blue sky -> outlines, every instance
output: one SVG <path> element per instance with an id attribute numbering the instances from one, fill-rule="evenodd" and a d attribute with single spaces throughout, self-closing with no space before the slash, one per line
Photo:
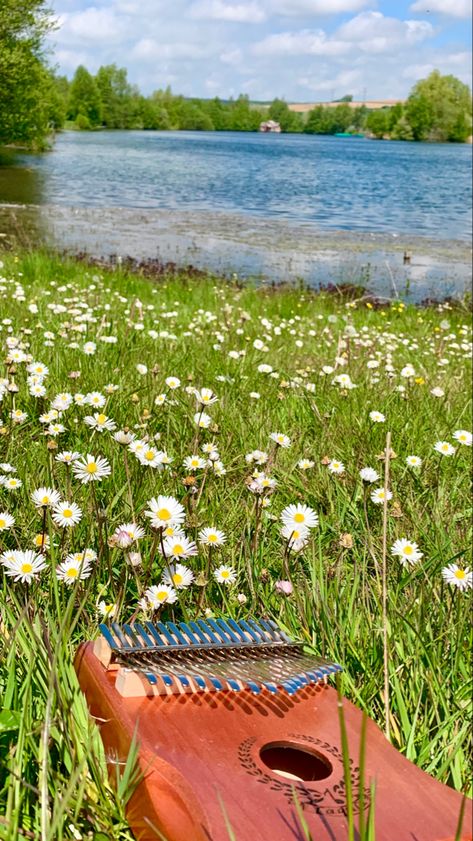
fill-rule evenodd
<path id="1" fill-rule="evenodd" d="M 405 98 L 413 84 L 436 67 L 443 73 L 451 73 L 471 85 L 471 0 L 52 0 L 58 27 L 52 38 L 55 61 L 60 72 L 70 76 L 81 62 L 94 73 L 101 64 L 115 63 L 127 68 L 129 80 L 146 93 L 169 84 L 174 91 L 189 96 L 234 96 L 243 91 L 253 99 L 267 100 L 279 95 L 297 102 L 326 101 L 351 93 L 355 99 Z"/>

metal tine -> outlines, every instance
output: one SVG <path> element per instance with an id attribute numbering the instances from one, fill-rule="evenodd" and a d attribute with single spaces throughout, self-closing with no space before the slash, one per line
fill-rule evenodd
<path id="1" fill-rule="evenodd" d="M 204 635 L 195 623 L 180 622 L 179 624 L 181 629 L 192 644 L 199 644 L 203 642 L 206 643 L 208 642 Z M 195 635 L 195 631 L 197 632 L 198 636 Z M 195 625 L 195 628 L 191 627 Z"/>
<path id="2" fill-rule="evenodd" d="M 134 623 L 134 627 L 139 634 L 144 643 L 146 648 L 151 648 L 155 647 L 155 644 L 144 628 L 140 623 Z"/>
<path id="3" fill-rule="evenodd" d="M 216 644 L 220 644 L 220 640 L 216 637 L 212 630 L 209 626 L 208 623 L 201 619 L 197 619 L 197 623 L 204 633 L 210 638 L 211 642 Z"/>
<path id="4" fill-rule="evenodd" d="M 111 632 L 109 627 L 105 623 L 99 624 L 99 628 L 102 634 L 107 642 L 114 651 L 118 649 L 119 650 L 121 649 L 112 633 Z"/>
<path id="5" fill-rule="evenodd" d="M 196 634 L 200 642 L 207 644 L 209 639 L 207 638 L 197 622 L 193 621 L 190 621 L 185 625 L 190 628 L 190 630 Z M 181 628 L 185 624 L 181 622 Z"/>
<path id="6" fill-rule="evenodd" d="M 140 638 L 137 635 L 133 626 L 129 624 L 124 623 L 122 627 L 128 638 L 133 643 L 133 647 L 143 648 Z"/>
<path id="7" fill-rule="evenodd" d="M 228 635 L 230 636 L 231 641 L 235 643 L 240 644 L 241 640 L 241 634 L 237 636 L 234 632 L 230 626 L 229 622 L 219 617 L 216 621 L 221 629 Z"/>
<path id="8" fill-rule="evenodd" d="M 187 665 L 177 660 L 173 663 L 166 662 L 167 658 L 165 658 L 161 668 L 169 670 L 169 676 L 179 681 L 185 686 L 189 685 L 190 679 L 194 680 L 201 689 L 206 689 L 206 682 L 210 682 L 216 690 L 221 690 L 225 688 L 222 681 L 231 683 L 228 678 L 213 675 L 196 667 L 194 663 L 189 663 L 189 669 L 187 674 L 182 673 L 183 667 Z M 136 654 L 126 658 L 128 663 L 136 664 L 141 671 L 151 668 L 155 669 L 155 674 L 160 677 L 165 678 L 167 673 L 161 670 L 154 660 L 148 655 L 141 657 Z M 172 684 L 169 680 L 165 682 L 167 686 Z M 232 689 L 239 689 L 240 687 L 231 686 Z"/>
<path id="9" fill-rule="evenodd" d="M 263 637 L 261 631 L 257 634 L 253 628 L 244 620 L 240 619 L 238 623 L 242 629 L 248 633 L 255 642 L 260 642 L 265 641 Z"/>
<path id="10" fill-rule="evenodd" d="M 275 635 L 272 633 L 270 634 L 260 621 L 252 618 L 248 618 L 247 622 L 258 634 L 262 635 L 263 639 L 267 642 L 275 642 Z"/>
<path id="11" fill-rule="evenodd" d="M 222 641 L 224 643 L 232 642 L 232 639 L 226 633 L 223 629 L 219 627 L 219 626 L 215 620 L 210 618 L 206 621 L 211 627 L 214 631 L 218 638 L 220 635 L 220 639 L 219 641 L 221 645 Z"/>
<path id="12" fill-rule="evenodd" d="M 239 637 L 240 641 L 244 642 L 248 642 L 248 639 L 244 632 L 238 623 L 232 618 L 228 617 L 226 621 L 228 625 L 232 628 Z"/>
<path id="13" fill-rule="evenodd" d="M 175 623 L 171 622 L 166 623 L 168 629 L 170 629 L 177 639 L 179 644 L 184 645 L 189 645 L 189 641 L 184 636 L 181 631 Z"/>
<path id="14" fill-rule="evenodd" d="M 162 622 L 157 622 L 156 625 L 157 629 L 161 632 L 171 646 L 175 646 L 178 644 L 172 635 L 169 631 L 167 625 Z"/>
<path id="15" fill-rule="evenodd" d="M 113 622 L 111 625 L 120 644 L 121 648 L 130 649 L 131 647 L 128 642 L 122 630 L 121 626 L 117 623 Z"/>
<path id="16" fill-rule="evenodd" d="M 154 641 L 158 647 L 165 649 L 169 646 L 165 643 L 162 639 L 158 632 L 157 628 L 153 624 L 153 623 L 147 620 L 146 626 L 150 632 Z"/>
<path id="17" fill-rule="evenodd" d="M 292 643 L 294 642 L 278 625 L 274 620 L 268 619 L 267 624 L 277 633 L 279 637 L 282 641 Z"/>

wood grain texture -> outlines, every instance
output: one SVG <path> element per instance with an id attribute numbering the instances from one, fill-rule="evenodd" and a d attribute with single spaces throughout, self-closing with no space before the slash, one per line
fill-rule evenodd
<path id="1" fill-rule="evenodd" d="M 117 673 L 107 672 L 94 655 L 91 643 L 81 646 L 76 659 L 76 669 L 92 715 L 98 719 L 110 766 L 125 760 L 135 731 L 140 745 L 139 758 L 143 779 L 130 800 L 127 815 L 137 841 L 156 841 L 158 829 L 168 841 L 228 841 L 222 802 L 238 841 L 303 841 L 294 804 L 295 791 L 315 841 L 347 841 L 346 796 L 343 773 L 336 692 L 327 686 L 309 687 L 292 696 L 282 691 L 276 697 L 265 690 L 257 697 L 248 692 L 199 693 L 151 697 L 122 698 L 113 686 Z M 377 726 L 368 719 L 366 747 L 365 798 L 369 802 L 369 781 L 376 781 L 376 841 L 454 841 L 462 797 L 458 792 L 438 782 L 412 764 L 389 744 Z M 352 783 L 356 805 L 359 787 L 358 761 L 362 714 L 352 703 L 343 701 L 350 750 Z M 282 776 L 264 762 L 260 751 L 267 745 L 275 746 L 264 757 L 292 756 L 303 775 L 312 765 L 326 777 L 305 781 Z M 465 811 L 463 841 L 471 840 L 472 809 L 469 800 Z"/>

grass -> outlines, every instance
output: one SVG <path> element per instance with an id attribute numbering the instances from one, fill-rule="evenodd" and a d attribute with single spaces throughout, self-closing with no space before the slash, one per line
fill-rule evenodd
<path id="1" fill-rule="evenodd" d="M 467 308 L 447 304 L 420 310 L 395 302 L 382 308 L 293 287 L 276 290 L 170 275 L 156 283 L 118 269 L 110 272 L 39 253 L 3 256 L 0 285 L 2 376 L 10 383 L 0 406 L 0 463 L 14 466 L 23 486 L 10 491 L 0 485 L 0 510 L 15 516 L 14 527 L 0 532 L 2 551 L 45 546 L 47 568 L 28 585 L 13 581 L 2 565 L 0 688 L 0 839 L 132 839 L 124 813 L 133 779 L 133 756 L 118 787 L 109 785 L 102 745 L 77 683 L 71 660 L 79 641 L 95 636 L 101 602 L 115 605 L 118 620 L 142 614 L 139 602 L 148 586 L 159 584 L 165 564 L 146 515 L 147 501 L 161 493 L 177 497 L 186 508 L 186 534 L 195 541 L 202 526 L 223 529 L 228 540 L 219 550 L 203 548 L 187 561 L 197 580 L 159 615 L 194 616 L 201 609 L 238 617 L 263 613 L 273 616 L 317 653 L 344 664 L 343 692 L 386 730 L 386 709 L 392 743 L 409 759 L 441 781 L 463 791 L 470 791 L 471 671 L 468 593 L 444 581 L 441 570 L 451 563 L 463 568 L 471 539 L 471 510 L 468 489 L 471 450 L 453 439 L 455 430 L 470 429 L 471 330 Z M 162 472 L 143 465 L 107 432 L 93 431 L 83 420 L 99 410 L 141 438 L 149 437 L 174 460 Z M 308 504 L 320 518 L 303 552 L 294 554 L 280 534 L 280 512 L 290 503 Z M 31 493 L 40 486 L 53 487 L 82 508 L 82 520 L 73 528 L 61 528 L 32 504 Z M 108 398 L 104 410 L 72 405 L 59 420 L 65 431 L 53 438 L 39 420 L 57 394 L 101 392 Z M 107 458 L 112 474 L 97 483 L 82 484 L 54 457 L 64 449 Z M 98 552 L 91 576 L 69 587 L 52 573 L 68 553 L 88 547 Z M 44 398 L 29 394 L 25 362 L 12 363 L 5 341 L 16 336 L 27 355 L 49 367 Z M 385 606 L 383 611 L 383 507 L 370 501 L 373 488 L 383 486 L 386 433 L 391 432 L 390 488 L 394 496 L 387 506 Z M 138 545 L 143 564 L 132 567 L 111 537 L 120 524 L 135 521 L 146 530 Z M 208 466 L 190 474 L 182 461 L 214 441 L 226 472 L 220 477 Z M 188 386 L 212 388 L 219 400 L 208 408 L 211 426 L 201 430 L 195 425 L 196 399 L 184 389 Z M 405 568 L 389 549 L 402 536 L 416 542 L 424 557 Z M 274 493 L 252 494 L 246 481 L 256 466 L 278 481 Z M 222 563 L 235 570 L 236 584 L 219 584 L 212 573 Z M 378 470 L 381 479 L 373 486 L 362 482 L 358 471 L 367 465 Z M 269 454 L 265 467 L 247 463 L 244 456 L 257 448 Z M 452 457 L 434 451 L 438 440 L 450 441 L 456 448 Z M 289 448 L 280 447 L 268 436 L 281 431 L 291 440 Z M 347 372 L 356 388 L 346 390 L 332 380 Z M 164 383 L 169 375 L 181 379 L 181 387 L 172 392 Z M 343 461 L 345 473 L 330 473 L 329 460 Z M 275 584 L 284 579 L 293 587 L 290 595 L 281 594 Z M 407 455 L 421 456 L 422 468 L 407 467 Z M 14 423 L 10 413 L 18 408 L 28 414 L 22 423 Z M 386 415 L 384 424 L 369 420 L 373 409 Z M 414 378 L 399 374 L 408 363 L 415 367 Z M 307 471 L 297 467 L 303 457 L 315 462 Z M 86 356 L 83 347 L 95 341 L 96 353 Z M 260 364 L 272 365 L 273 374 L 257 372 Z M 100 337 L 114 335 L 116 343 L 103 343 Z M 440 398 L 430 392 L 438 386 L 445 392 Z M 154 402 L 159 394 L 167 394 L 162 406 Z"/>

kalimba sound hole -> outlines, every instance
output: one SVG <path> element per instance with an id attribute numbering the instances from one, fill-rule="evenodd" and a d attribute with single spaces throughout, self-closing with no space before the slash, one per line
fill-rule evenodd
<path id="1" fill-rule="evenodd" d="M 320 754 L 308 751 L 303 747 L 295 746 L 290 743 L 275 742 L 264 745 L 260 750 L 260 758 L 269 769 L 280 776 L 298 781 L 317 781 L 327 778 L 332 772 L 332 766 L 328 758 Z"/>

